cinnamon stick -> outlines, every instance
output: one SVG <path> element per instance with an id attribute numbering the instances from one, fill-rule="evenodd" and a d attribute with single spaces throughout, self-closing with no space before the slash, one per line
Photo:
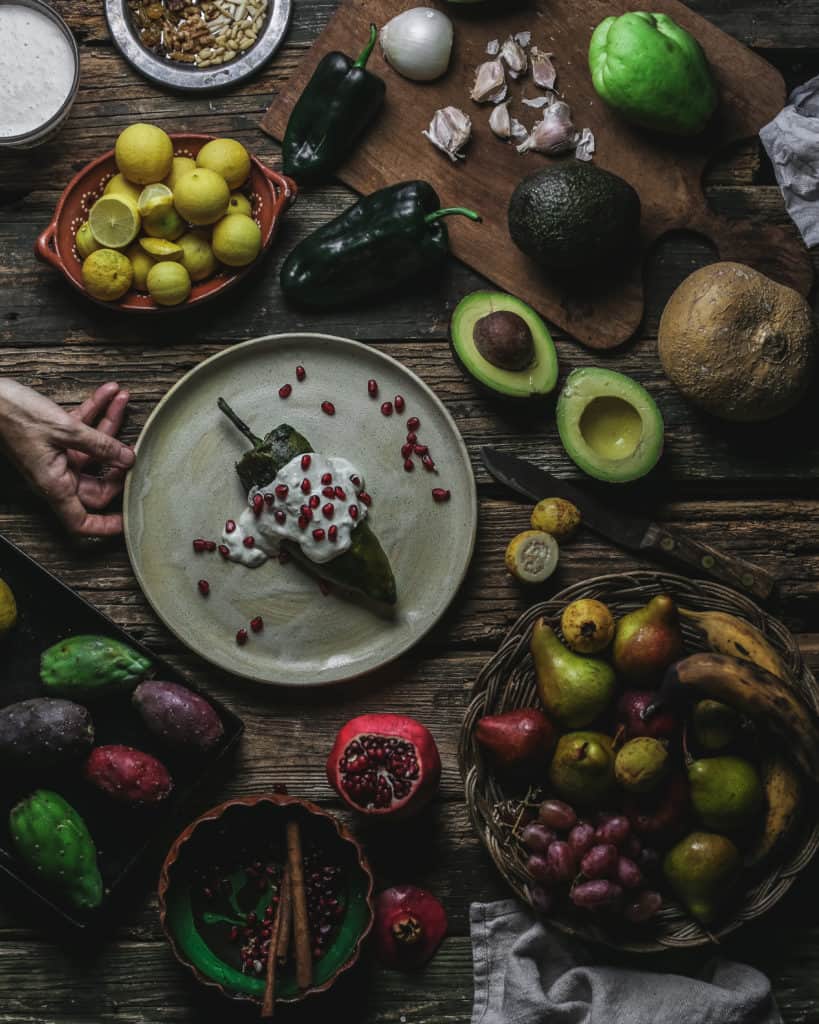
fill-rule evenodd
<path id="1" fill-rule="evenodd" d="M 288 866 L 282 880 L 279 908 L 281 915 L 281 925 L 279 930 L 276 954 L 281 964 L 286 961 L 290 944 L 292 916 L 292 885 Z"/>
<path id="2" fill-rule="evenodd" d="M 271 936 L 267 956 L 265 989 L 262 1006 L 261 1015 L 261 1020 L 268 1020 L 274 1018 L 275 1006 L 277 959 L 279 943 L 284 917 L 284 892 L 290 890 L 289 867 L 285 865 L 281 878 L 279 894 L 279 900 L 271 928 Z"/>
<path id="3" fill-rule="evenodd" d="M 290 871 L 293 933 L 295 938 L 296 972 L 296 979 L 298 987 L 303 990 L 312 984 L 312 959 L 301 838 L 300 827 L 298 821 L 292 820 L 287 823 L 287 838 L 288 860 Z"/>

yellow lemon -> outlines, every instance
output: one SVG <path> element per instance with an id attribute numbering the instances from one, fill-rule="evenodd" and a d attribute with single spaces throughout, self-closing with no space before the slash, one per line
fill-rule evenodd
<path id="1" fill-rule="evenodd" d="M 147 254 L 157 261 L 176 261 L 181 260 L 183 253 L 181 246 L 173 241 L 160 238 L 149 237 L 145 238 L 139 238 L 139 245 Z"/>
<path id="2" fill-rule="evenodd" d="M 139 187 L 126 179 L 120 172 L 109 180 L 104 190 L 104 195 L 122 195 L 137 203 L 141 192 Z"/>
<path id="3" fill-rule="evenodd" d="M 217 259 L 228 266 L 239 267 L 249 264 L 258 256 L 261 248 L 261 232 L 257 224 L 249 216 L 242 214 L 235 214 L 224 218 L 215 226 L 212 238 L 212 247 Z"/>
<path id="4" fill-rule="evenodd" d="M 140 194 L 137 203 L 137 207 L 141 217 L 146 218 L 173 208 L 173 193 L 167 185 L 160 183 L 146 185 Z"/>
<path id="5" fill-rule="evenodd" d="M 81 259 L 82 260 L 86 259 L 90 254 L 101 247 L 94 239 L 89 223 L 85 221 L 78 230 L 75 239 L 76 246 Z"/>
<path id="6" fill-rule="evenodd" d="M 148 255 L 138 243 L 134 243 L 125 253 L 131 261 L 133 273 L 133 286 L 136 290 L 145 293 L 147 290 L 147 274 L 156 262 L 152 257 Z"/>
<path id="7" fill-rule="evenodd" d="M 225 213 L 229 204 L 230 192 L 224 178 L 208 168 L 198 168 L 179 179 L 174 194 L 174 202 L 177 210 L 184 220 L 196 226 L 216 223 Z"/>
<path id="8" fill-rule="evenodd" d="M 155 264 L 148 273 L 147 282 L 148 291 L 151 296 L 159 305 L 170 306 L 178 305 L 187 299 L 191 290 L 191 280 L 188 272 L 182 264 L 177 262 L 164 262 Z"/>
<path id="9" fill-rule="evenodd" d="M 112 249 L 104 248 L 96 251 L 87 257 L 82 266 L 83 281 L 90 295 L 102 301 L 115 301 L 120 298 L 131 288 L 133 280 L 133 269 L 130 260 L 122 253 Z"/>
<path id="10" fill-rule="evenodd" d="M 235 214 L 240 213 L 251 217 L 252 209 L 251 203 L 247 196 L 240 192 L 233 192 L 230 197 L 227 214 Z"/>
<path id="11" fill-rule="evenodd" d="M 103 195 L 91 208 L 88 221 L 91 233 L 95 241 L 102 247 L 113 249 L 124 248 L 132 242 L 139 232 L 141 221 L 137 208 L 129 199 L 122 195 Z"/>
<path id="12" fill-rule="evenodd" d="M 147 235 L 164 239 L 177 240 L 186 230 L 186 225 L 174 207 L 168 210 L 160 211 L 143 220 L 143 229 Z"/>
<path id="13" fill-rule="evenodd" d="M 159 127 L 147 124 L 138 123 L 130 126 L 123 131 L 118 138 L 115 147 L 115 158 L 118 169 L 129 181 L 143 185 L 159 182 L 170 174 L 173 158 L 173 146 L 170 137 Z"/>
<path id="14" fill-rule="evenodd" d="M 201 149 L 196 159 L 198 167 L 209 169 L 223 177 L 232 191 L 240 187 L 248 178 L 250 171 L 250 158 L 244 146 L 236 140 L 225 138 L 211 140 Z"/>
<path id="15" fill-rule="evenodd" d="M 165 178 L 163 183 L 173 191 L 181 177 L 190 172 L 196 170 L 196 163 L 194 159 L 190 157 L 180 156 L 174 156 L 172 163 L 170 174 Z"/>
<path id="16" fill-rule="evenodd" d="M 14 627 L 17 621 L 17 609 L 15 597 L 10 587 L 4 580 L 0 579 L 0 635 L 8 632 Z"/>
<path id="17" fill-rule="evenodd" d="M 179 238 L 179 245 L 183 248 L 182 264 L 187 270 L 192 281 L 198 281 L 206 279 L 215 273 L 217 265 L 211 246 L 206 238 L 198 232 L 190 232 Z"/>

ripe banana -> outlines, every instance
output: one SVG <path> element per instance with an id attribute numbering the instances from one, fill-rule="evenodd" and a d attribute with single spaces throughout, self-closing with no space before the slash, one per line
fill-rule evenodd
<path id="1" fill-rule="evenodd" d="M 796 691 L 771 673 L 746 661 L 719 654 L 697 653 L 677 662 L 668 669 L 662 686 L 653 704 L 645 710 L 644 717 L 648 718 L 661 707 L 674 702 L 682 690 L 695 689 L 753 718 L 759 719 L 777 734 L 804 774 L 815 783 L 819 785 L 819 722 L 816 715 Z"/>
<path id="2" fill-rule="evenodd" d="M 723 612 L 696 612 L 679 608 L 680 615 L 691 622 L 704 633 L 708 646 L 715 652 L 752 662 L 783 681 L 787 680 L 787 671 L 778 653 L 760 631 L 745 620 Z"/>
<path id="3" fill-rule="evenodd" d="M 745 854 L 745 865 L 752 868 L 766 860 L 780 848 L 790 833 L 798 817 L 801 797 L 801 784 L 799 775 L 782 755 L 776 754 L 767 758 L 761 766 L 761 774 L 766 796 L 767 809 L 764 827 L 759 837 Z"/>

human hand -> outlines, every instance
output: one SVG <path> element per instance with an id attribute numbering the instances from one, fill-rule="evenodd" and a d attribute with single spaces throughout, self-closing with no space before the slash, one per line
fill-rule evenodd
<path id="1" fill-rule="evenodd" d="M 99 513 L 122 491 L 125 472 L 134 464 L 134 451 L 116 439 L 130 395 L 115 382 L 104 383 L 77 408 L 67 411 L 33 390 L 8 379 L 0 379 L 0 446 L 34 489 L 44 497 L 70 532 L 79 536 L 110 536 L 122 532 L 122 515 Z M 85 472 L 92 462 L 108 467 L 104 477 Z"/>

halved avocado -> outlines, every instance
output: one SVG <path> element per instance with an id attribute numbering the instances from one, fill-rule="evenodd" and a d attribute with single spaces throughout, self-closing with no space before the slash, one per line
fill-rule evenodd
<path id="1" fill-rule="evenodd" d="M 464 297 L 453 312 L 450 328 L 451 345 L 457 361 L 465 371 L 483 386 L 498 394 L 512 398 L 526 398 L 550 393 L 556 385 L 558 373 L 557 353 L 548 328 L 538 314 L 522 301 L 507 293 L 488 291 L 478 291 Z"/>
<path id="2" fill-rule="evenodd" d="M 662 452 L 664 436 L 664 423 L 659 409 L 645 388 L 628 376 L 604 368 L 584 368 L 573 371 L 566 381 L 558 400 L 556 414 L 558 430 L 565 450 L 578 467 L 591 476 L 607 482 L 618 483 L 633 481 L 647 474 L 656 464 Z"/>

